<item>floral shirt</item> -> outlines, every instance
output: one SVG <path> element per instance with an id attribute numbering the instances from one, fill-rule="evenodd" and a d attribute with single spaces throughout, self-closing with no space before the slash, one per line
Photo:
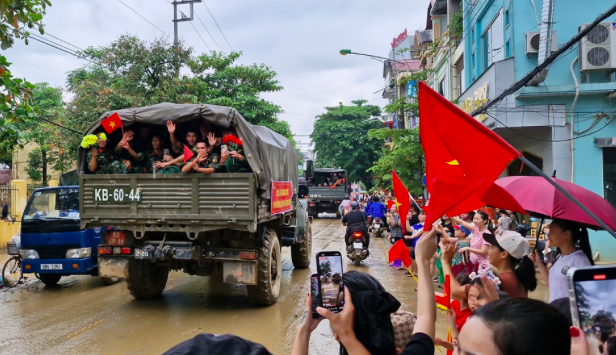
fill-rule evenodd
<path id="1" fill-rule="evenodd" d="M 473 236 L 470 240 L 470 248 L 475 249 L 482 249 L 482 245 L 491 245 L 486 241 L 484 240 L 483 235 L 485 233 L 491 233 L 487 230 L 480 234 L 478 227 L 474 227 L 472 231 Z M 479 264 L 480 269 L 489 269 L 489 259 L 488 255 L 482 255 L 471 252 L 470 255 L 470 260 L 471 262 Z"/>

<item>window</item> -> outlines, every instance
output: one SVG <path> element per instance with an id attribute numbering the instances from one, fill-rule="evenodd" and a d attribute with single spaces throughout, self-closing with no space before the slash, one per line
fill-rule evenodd
<path id="1" fill-rule="evenodd" d="M 443 79 L 439 82 L 438 87 L 438 93 L 442 96 L 444 96 L 444 85 L 445 79 Z"/>
<path id="2" fill-rule="evenodd" d="M 474 69 L 475 66 L 475 52 L 472 52 L 471 57 L 471 64 Z"/>
<path id="3" fill-rule="evenodd" d="M 511 57 L 510 48 L 510 41 L 507 41 L 505 45 L 505 58 L 509 58 Z"/>
<path id="4" fill-rule="evenodd" d="M 508 27 L 510 24 L 509 14 L 509 10 L 506 10 L 504 13 L 504 17 L 505 27 Z"/>
<path id="5" fill-rule="evenodd" d="M 474 43 L 475 41 L 475 30 L 473 27 L 471 30 L 471 42 Z"/>
<path id="6" fill-rule="evenodd" d="M 487 29 L 482 36 L 482 56 L 483 70 L 485 70 L 494 62 L 499 61 L 504 59 L 504 54 L 503 23 L 503 18 L 502 13 L 499 13 Z"/>
<path id="7" fill-rule="evenodd" d="M 609 147 L 607 148 L 603 148 L 603 172 L 604 192 L 604 196 L 606 200 L 612 204 L 616 209 L 616 148 Z"/>

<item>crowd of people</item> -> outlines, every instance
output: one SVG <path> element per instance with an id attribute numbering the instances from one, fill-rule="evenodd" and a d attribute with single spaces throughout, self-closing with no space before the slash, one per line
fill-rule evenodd
<path id="1" fill-rule="evenodd" d="M 103 132 L 98 132 L 96 146 L 88 151 L 86 155 L 87 172 L 98 174 L 127 174 L 160 173 L 164 174 L 183 173 L 198 173 L 209 174 L 217 172 L 245 172 L 250 170 L 241 142 L 233 128 L 223 128 L 211 125 L 203 120 L 197 128 L 190 122 L 182 123 L 185 134 L 183 139 L 176 137 L 176 125 L 168 120 L 164 129 L 159 126 L 141 124 L 134 130 L 128 130 L 123 133 L 117 144 L 113 145 Z M 184 159 L 185 147 L 189 150 L 191 155 L 190 159 Z"/>

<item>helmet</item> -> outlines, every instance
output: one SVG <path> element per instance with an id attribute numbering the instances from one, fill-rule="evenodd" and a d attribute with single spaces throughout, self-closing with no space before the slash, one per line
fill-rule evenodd
<path id="1" fill-rule="evenodd" d="M 377 195 L 373 196 L 372 201 L 375 202 L 380 202 L 380 197 L 377 193 Z"/>
<path id="2" fill-rule="evenodd" d="M 355 201 L 354 200 L 351 204 L 351 209 L 354 210 L 358 210 L 360 207 L 359 203 Z"/>

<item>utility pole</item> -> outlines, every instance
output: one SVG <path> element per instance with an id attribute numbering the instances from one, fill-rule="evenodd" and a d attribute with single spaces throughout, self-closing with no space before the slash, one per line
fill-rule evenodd
<path id="1" fill-rule="evenodd" d="M 174 0 L 172 4 L 174 9 L 174 20 L 173 18 L 174 26 L 174 46 L 177 52 L 179 50 L 178 27 L 178 22 L 193 21 L 194 19 L 194 15 L 193 4 L 202 2 L 202 0 L 179 0 L 181 1 Z M 178 12 L 177 5 L 183 5 L 188 3 L 190 6 L 190 17 L 187 17 L 184 13 L 180 11 L 181 13 L 181 17 L 182 18 L 178 19 Z M 180 77 L 179 76 L 179 65 L 176 71 L 176 76 Z"/>

